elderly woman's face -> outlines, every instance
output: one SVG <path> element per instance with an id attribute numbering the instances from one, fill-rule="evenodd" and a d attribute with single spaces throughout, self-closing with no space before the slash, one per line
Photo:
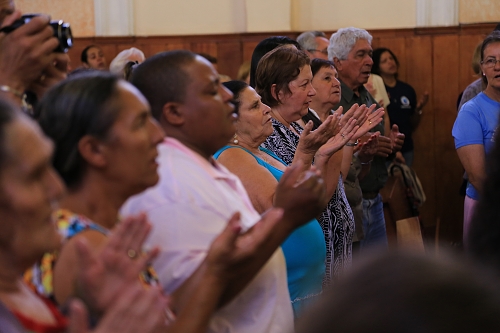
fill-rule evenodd
<path id="1" fill-rule="evenodd" d="M 291 122 L 296 121 L 307 114 L 309 106 L 313 96 L 317 94 L 312 85 L 312 80 L 313 78 L 310 65 L 305 65 L 300 70 L 300 72 L 296 79 L 289 83 L 290 94 L 285 94 L 284 92 L 280 92 L 280 99 L 281 103 L 285 108 L 287 121 Z"/>
<path id="2" fill-rule="evenodd" d="M 337 72 L 334 67 L 323 67 L 318 70 L 312 81 L 312 84 L 317 93 L 312 99 L 324 104 L 330 104 L 332 108 L 340 101 L 341 92 L 340 81 L 339 83 Z"/>
<path id="3" fill-rule="evenodd" d="M 0 191 L 0 243 L 2 249 L 7 249 L 25 270 L 46 252 L 54 251 L 60 247 L 61 239 L 52 220 L 52 211 L 64 189 L 63 183 L 51 165 L 52 144 L 41 132 L 37 125 L 29 119 L 23 118 L 18 118 L 8 125 L 5 138 L 7 154 L 6 163 L 0 171 L 1 184 Z"/>
<path id="4" fill-rule="evenodd" d="M 493 88 L 500 89 L 500 63 L 498 62 L 500 59 L 500 42 L 494 42 L 487 45 L 483 53 L 483 60 L 481 68 L 486 77 L 488 82 L 488 86 Z"/>
<path id="5" fill-rule="evenodd" d="M 271 109 L 266 105 L 262 103 L 260 95 L 257 94 L 253 88 L 247 86 L 240 94 L 238 99 L 240 104 L 239 109 L 239 115 L 238 120 L 235 124 L 236 130 L 236 134 L 242 139 L 246 139 L 252 142 L 255 142 L 259 144 L 264 142 L 267 137 L 272 134 L 273 129 L 270 112 Z"/>

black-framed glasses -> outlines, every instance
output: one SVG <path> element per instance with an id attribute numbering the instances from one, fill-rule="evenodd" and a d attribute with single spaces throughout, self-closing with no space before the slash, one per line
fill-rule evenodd
<path id="1" fill-rule="evenodd" d="M 311 49 L 307 51 L 311 52 L 315 52 L 313 51 L 319 52 L 327 56 L 328 56 L 328 52 L 327 49 L 321 50 L 315 49 Z"/>
<path id="2" fill-rule="evenodd" d="M 496 60 L 498 59 L 493 58 L 489 58 L 484 61 L 481 61 L 481 65 L 482 63 L 485 67 L 490 68 L 494 67 L 499 61 L 500 63 L 500 59 Z"/>

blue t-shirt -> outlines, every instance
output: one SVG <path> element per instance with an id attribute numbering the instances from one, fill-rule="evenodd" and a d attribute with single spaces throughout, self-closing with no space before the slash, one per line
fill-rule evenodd
<path id="1" fill-rule="evenodd" d="M 485 154 L 490 152 L 494 143 L 494 135 L 498 125 L 500 110 L 500 103 L 490 99 L 483 91 L 475 97 L 463 105 L 458 114 L 457 118 L 453 127 L 452 134 L 455 140 L 455 145 L 456 149 L 465 146 L 475 144 L 479 144 L 484 146 Z M 472 184 L 468 183 L 466 191 L 467 196 L 476 200 L 480 199 L 478 193 Z"/>
<path id="2" fill-rule="evenodd" d="M 325 271 L 326 249 L 325 241 L 322 229 L 318 221 L 314 219 L 294 231 L 285 241 L 281 246 L 284 254 L 287 268 L 287 274 L 288 286 L 295 317 L 299 317 L 308 306 L 311 303 L 322 293 L 322 282 Z M 239 148 L 244 150 L 253 156 L 257 161 L 261 165 L 271 172 L 275 178 L 279 181 L 284 172 L 276 168 L 258 157 L 243 147 L 235 146 L 225 146 L 214 154 L 214 158 L 218 158 L 223 151 L 230 148 Z M 272 152 L 264 148 L 260 147 L 259 149 L 265 152 L 277 160 L 286 165 L 281 159 Z"/>

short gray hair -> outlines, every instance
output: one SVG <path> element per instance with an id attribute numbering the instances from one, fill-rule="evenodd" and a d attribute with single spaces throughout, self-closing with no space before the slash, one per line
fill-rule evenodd
<path id="1" fill-rule="evenodd" d="M 311 51 L 312 50 L 316 50 L 317 48 L 317 43 L 315 39 L 317 37 L 322 37 L 326 38 L 326 36 L 323 32 L 319 31 L 306 31 L 301 34 L 297 37 L 297 41 L 300 45 L 303 50 Z"/>
<path id="2" fill-rule="evenodd" d="M 366 30 L 352 27 L 345 28 L 339 29 L 336 33 L 332 34 L 328 48 L 328 59 L 332 62 L 334 58 L 338 58 L 340 60 L 346 60 L 349 53 L 359 39 L 366 39 L 371 45 L 372 37 Z"/>

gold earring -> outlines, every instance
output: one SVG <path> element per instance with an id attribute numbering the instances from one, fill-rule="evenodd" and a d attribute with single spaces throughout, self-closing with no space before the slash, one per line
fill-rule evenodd
<path id="1" fill-rule="evenodd" d="M 239 141 L 237 138 L 237 137 L 236 133 L 233 138 L 233 144 L 238 145 Z"/>

